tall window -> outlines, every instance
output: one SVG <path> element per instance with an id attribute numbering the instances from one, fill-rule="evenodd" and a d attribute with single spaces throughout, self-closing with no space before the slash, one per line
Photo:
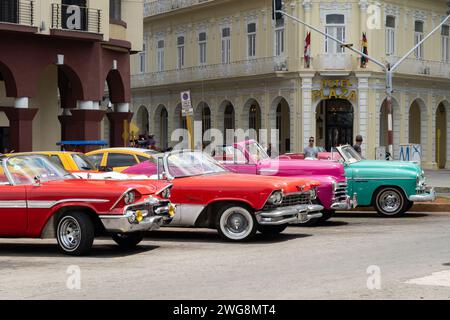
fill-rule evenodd
<path id="1" fill-rule="evenodd" d="M 395 52 L 395 36 L 396 20 L 394 16 L 387 16 L 386 19 L 386 55 L 393 55 Z"/>
<path id="2" fill-rule="evenodd" d="M 276 21 L 275 36 L 275 55 L 277 56 L 281 56 L 283 55 L 285 50 L 284 39 L 284 29 L 285 31 L 284 24 L 284 19 L 280 19 Z"/>
<path id="3" fill-rule="evenodd" d="M 184 36 L 181 36 L 177 37 L 177 68 L 180 69 L 184 67 L 185 57 L 184 55 L 185 51 L 185 40 Z"/>
<path id="4" fill-rule="evenodd" d="M 206 32 L 200 32 L 198 36 L 199 50 L 199 61 L 200 65 L 202 65 L 206 64 L 207 61 L 206 56 L 207 41 L 207 37 Z"/>
<path id="5" fill-rule="evenodd" d="M 110 18 L 113 19 L 117 20 L 121 20 L 121 0 L 110 0 Z"/>
<path id="6" fill-rule="evenodd" d="M 256 25 L 255 23 L 251 23 L 247 25 L 247 40 L 248 52 L 248 56 L 249 58 L 253 58 L 256 57 Z"/>
<path id="7" fill-rule="evenodd" d="M 450 27 L 446 25 L 445 24 L 442 28 L 441 33 L 441 41 L 442 61 L 445 62 L 449 62 L 449 50 L 450 52 L 449 43 Z"/>
<path id="8" fill-rule="evenodd" d="M 139 61 L 140 67 L 139 69 L 140 73 L 145 73 L 146 71 L 146 64 L 147 50 L 147 46 L 145 38 L 143 44 L 143 49 L 139 54 Z"/>
<path id="9" fill-rule="evenodd" d="M 421 21 L 415 21 L 415 25 L 414 44 L 416 45 L 423 39 L 424 25 L 425 24 Z M 423 45 L 422 43 L 415 51 L 415 57 L 418 59 L 423 59 Z"/>
<path id="10" fill-rule="evenodd" d="M 164 40 L 160 40 L 158 41 L 157 42 L 157 71 L 162 72 L 160 71 L 164 71 L 164 49 L 165 45 Z"/>
<path id="11" fill-rule="evenodd" d="M 326 33 L 343 42 L 345 42 L 345 35 L 346 31 L 345 24 L 345 16 L 341 14 L 330 14 L 326 16 Z M 329 38 L 325 38 L 325 53 L 343 53 L 344 49 L 336 42 Z"/>
<path id="12" fill-rule="evenodd" d="M 18 15 L 18 1 L 16 0 L 4 0 L 0 1 L 0 22 L 17 23 L 19 22 Z"/>
<path id="13" fill-rule="evenodd" d="M 231 31 L 229 27 L 222 29 L 222 63 L 230 63 L 231 49 Z"/>

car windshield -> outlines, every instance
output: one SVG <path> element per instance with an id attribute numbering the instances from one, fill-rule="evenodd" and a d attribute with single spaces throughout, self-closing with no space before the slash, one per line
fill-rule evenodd
<path id="1" fill-rule="evenodd" d="M 8 174 L 8 176 L 12 183 L 16 185 L 30 185 L 40 181 L 40 182 L 55 181 L 74 178 L 72 175 L 46 157 L 42 156 L 14 156 L 3 160 L 3 167 Z"/>
<path id="2" fill-rule="evenodd" d="M 259 161 L 264 160 L 269 158 L 269 157 L 265 150 L 256 142 L 253 142 L 246 145 L 246 149 L 255 161 Z"/>
<path id="3" fill-rule="evenodd" d="M 185 152 L 170 153 L 167 157 L 166 164 L 168 168 L 168 172 L 172 177 L 176 178 L 194 176 L 227 172 L 227 170 L 225 169 L 209 156 L 201 152 L 196 152 L 189 151 Z"/>
<path id="4" fill-rule="evenodd" d="M 96 170 L 96 168 L 94 164 L 88 159 L 88 157 L 83 154 L 73 154 L 72 157 L 75 162 L 77 166 L 80 170 Z"/>
<path id="5" fill-rule="evenodd" d="M 346 146 L 338 148 L 338 150 L 341 155 L 345 160 L 348 163 L 355 163 L 361 161 L 362 159 L 358 152 L 352 147 L 350 146 Z"/>

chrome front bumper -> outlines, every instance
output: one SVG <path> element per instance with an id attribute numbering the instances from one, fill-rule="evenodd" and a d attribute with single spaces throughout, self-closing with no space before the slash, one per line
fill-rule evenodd
<path id="1" fill-rule="evenodd" d="M 353 198 L 349 198 L 351 197 L 347 195 L 345 200 L 344 200 L 337 202 L 333 202 L 332 206 L 331 204 L 331 209 L 334 210 L 350 210 L 356 208 L 358 205 L 357 199 L 357 195 L 358 194 L 354 193 Z"/>
<path id="2" fill-rule="evenodd" d="M 424 193 L 409 196 L 409 201 L 414 202 L 432 202 L 436 200 L 437 196 L 434 188 L 429 189 L 422 192 Z"/>
<path id="3" fill-rule="evenodd" d="M 139 223 L 131 223 L 129 220 L 131 213 L 126 215 L 116 216 L 100 216 L 101 221 L 107 232 L 116 233 L 123 233 L 140 232 L 156 230 L 160 228 L 160 226 L 164 224 L 164 216 L 154 216 L 146 217 Z"/>
<path id="4" fill-rule="evenodd" d="M 124 215 L 103 215 L 99 217 L 106 231 L 113 233 L 125 233 L 149 231 L 159 229 L 164 224 L 169 224 L 172 220 L 173 217 L 170 213 L 173 205 L 168 201 L 155 199 L 156 198 L 149 198 L 144 201 L 130 205 L 124 208 Z M 139 222 L 136 218 L 136 214 L 146 212 L 146 215 L 142 217 L 142 221 Z"/>
<path id="5" fill-rule="evenodd" d="M 312 219 L 323 217 L 321 212 L 324 208 L 320 205 L 295 205 L 297 206 L 281 207 L 271 211 L 261 211 L 256 213 L 256 217 L 259 224 L 264 225 L 273 225 L 292 224 L 305 223 Z"/>

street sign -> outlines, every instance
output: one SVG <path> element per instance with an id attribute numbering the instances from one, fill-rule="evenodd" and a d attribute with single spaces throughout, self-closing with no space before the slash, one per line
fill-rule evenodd
<path id="1" fill-rule="evenodd" d="M 385 146 L 381 146 L 376 148 L 375 156 L 375 160 L 386 160 L 386 148 Z"/>
<path id="2" fill-rule="evenodd" d="M 192 116 L 194 112 L 191 101 L 191 95 L 190 91 L 183 91 L 185 92 L 181 92 L 182 114 L 182 116 Z"/>
<path id="3" fill-rule="evenodd" d="M 400 145 L 400 161 L 404 161 L 411 162 L 421 163 L 422 157 L 422 149 L 421 145 L 417 144 L 410 144 L 406 145 Z"/>

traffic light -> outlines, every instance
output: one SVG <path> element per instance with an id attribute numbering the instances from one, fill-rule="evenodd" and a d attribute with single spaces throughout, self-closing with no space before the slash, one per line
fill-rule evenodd
<path id="1" fill-rule="evenodd" d="M 283 18 L 283 14 L 280 12 L 282 9 L 282 0 L 273 0 L 272 3 L 272 19 L 274 20 L 278 20 Z"/>

